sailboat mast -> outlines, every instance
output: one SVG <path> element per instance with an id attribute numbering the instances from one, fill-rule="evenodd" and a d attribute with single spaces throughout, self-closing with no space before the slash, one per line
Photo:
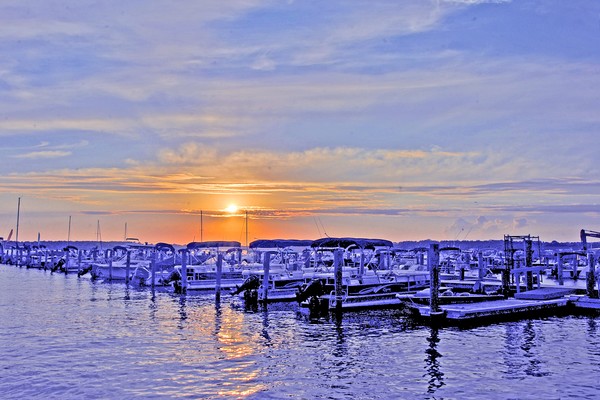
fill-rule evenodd
<path id="1" fill-rule="evenodd" d="M 248 249 L 248 212 L 246 209 L 245 214 L 245 236 L 246 246 Z"/>
<path id="2" fill-rule="evenodd" d="M 126 242 L 127 238 L 127 222 L 125 222 L 125 226 L 124 239 Z"/>
<path id="3" fill-rule="evenodd" d="M 17 245 L 18 248 L 19 225 L 20 213 L 20 207 L 21 199 L 19 196 L 18 201 L 17 219 L 16 228 L 16 233 L 15 242 Z"/>
<path id="4" fill-rule="evenodd" d="M 200 216 L 200 241 L 203 242 L 203 212 L 201 209 Z"/>
<path id="5" fill-rule="evenodd" d="M 71 225 L 71 216 L 69 216 L 68 232 L 68 236 L 67 245 L 69 245 L 70 241 Z"/>

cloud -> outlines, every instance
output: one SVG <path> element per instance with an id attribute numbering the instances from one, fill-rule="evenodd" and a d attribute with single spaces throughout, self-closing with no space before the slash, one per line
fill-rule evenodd
<path id="1" fill-rule="evenodd" d="M 66 151 L 60 151 L 39 151 L 16 155 L 11 156 L 15 158 L 30 159 L 44 159 L 57 158 L 69 156 L 73 153 Z"/>
<path id="2" fill-rule="evenodd" d="M 517 218 L 513 220 L 513 229 L 515 230 L 523 228 L 528 226 L 528 222 L 527 218 Z"/>

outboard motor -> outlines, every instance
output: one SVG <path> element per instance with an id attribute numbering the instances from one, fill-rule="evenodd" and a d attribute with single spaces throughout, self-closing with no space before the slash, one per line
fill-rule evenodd
<path id="1" fill-rule="evenodd" d="M 79 277 L 80 277 L 92 271 L 93 266 L 91 265 L 88 266 L 88 267 L 80 269 L 77 274 L 78 276 Z"/>
<path id="2" fill-rule="evenodd" d="M 308 299 L 309 318 L 318 318 L 326 313 L 328 308 L 328 300 L 320 298 L 325 292 L 325 288 L 321 280 L 315 279 L 305 284 L 300 288 L 299 288 L 296 294 L 296 299 L 298 303 L 300 303 Z"/>
<path id="3" fill-rule="evenodd" d="M 296 302 L 300 303 L 306 300 L 311 297 L 318 297 L 324 294 L 324 288 L 322 282 L 318 279 L 314 279 L 307 283 L 302 285 L 296 292 Z"/>
<path id="4" fill-rule="evenodd" d="M 160 282 L 163 284 L 168 284 L 172 282 L 181 281 L 182 277 L 179 271 L 177 270 L 173 270 L 169 275 L 169 276 L 165 278 Z"/>
<path id="5" fill-rule="evenodd" d="M 55 272 L 62 269 L 66 262 L 67 261 L 63 258 L 60 258 L 57 263 L 51 268 L 51 272 Z"/>
<path id="6" fill-rule="evenodd" d="M 232 295 L 236 295 L 244 291 L 257 290 L 260 286 L 260 282 L 258 276 L 254 275 L 252 275 L 246 279 L 242 284 L 241 286 L 236 285 L 236 289 L 231 292 Z"/>

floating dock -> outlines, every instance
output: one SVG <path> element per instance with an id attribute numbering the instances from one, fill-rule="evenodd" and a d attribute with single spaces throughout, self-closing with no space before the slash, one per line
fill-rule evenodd
<path id="1" fill-rule="evenodd" d="M 534 317 L 551 314 L 567 313 L 573 304 L 581 309 L 587 309 L 594 308 L 600 310 L 600 300 L 593 299 L 583 296 L 575 296 L 573 289 L 563 288 L 540 288 L 516 294 L 515 298 L 460 304 L 441 304 L 439 313 L 432 313 L 429 305 L 419 305 L 406 300 L 405 303 L 416 316 L 427 320 L 443 322 L 450 324 L 468 324 L 481 323 L 506 319 Z"/>

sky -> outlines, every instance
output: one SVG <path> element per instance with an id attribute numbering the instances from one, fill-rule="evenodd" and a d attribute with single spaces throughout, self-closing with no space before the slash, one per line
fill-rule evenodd
<path id="1" fill-rule="evenodd" d="M 19 240 L 91 240 L 122 240 L 126 235 L 150 242 L 184 243 L 203 240 L 312 239 L 328 236 L 351 236 L 403 240 L 475 240 L 502 239 L 504 235 L 534 235 L 545 241 L 578 241 L 580 229 L 600 230 L 600 5 L 597 0 L 425 0 L 355 1 L 267 0 L 131 1 L 0 0 L 0 235 L 6 239 L 19 220 Z"/>

